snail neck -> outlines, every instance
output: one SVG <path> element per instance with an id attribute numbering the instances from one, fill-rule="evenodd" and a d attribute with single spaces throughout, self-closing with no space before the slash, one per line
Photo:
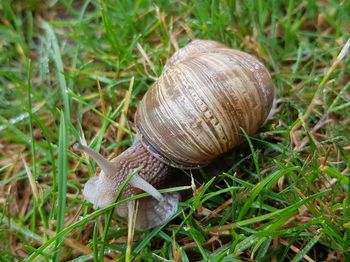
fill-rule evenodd
<path id="1" fill-rule="evenodd" d="M 166 164 L 161 161 L 148 151 L 146 147 L 137 139 L 133 145 L 111 161 L 111 162 L 115 164 L 118 171 L 112 178 L 119 183 L 118 188 L 125 179 L 137 168 L 142 167 L 138 174 L 140 177 L 155 187 L 159 186 L 164 182 L 164 178 L 172 171 L 172 167 Z M 128 185 L 124 191 L 122 196 L 127 196 L 139 193 L 143 191 L 132 187 L 132 185 Z"/>

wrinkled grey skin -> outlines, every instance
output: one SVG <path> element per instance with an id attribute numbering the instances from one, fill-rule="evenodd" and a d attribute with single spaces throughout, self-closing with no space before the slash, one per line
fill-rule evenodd
<path id="1" fill-rule="evenodd" d="M 167 176 L 171 173 L 173 168 L 160 161 L 155 157 L 143 146 L 138 139 L 132 146 L 117 157 L 110 161 L 104 160 L 108 166 L 102 169 L 98 176 L 93 177 L 86 182 L 83 192 L 84 199 L 93 204 L 94 209 L 108 206 L 115 201 L 116 194 L 122 184 L 133 171 L 139 167 L 143 167 L 136 176 L 144 180 L 136 184 L 133 179 L 127 184 L 122 193 L 122 198 L 126 198 L 143 192 L 143 188 L 147 188 L 148 183 L 156 188 L 162 184 Z M 155 198 L 151 196 L 139 199 L 138 209 L 135 228 L 139 230 L 146 230 L 162 224 L 169 220 L 177 210 L 180 196 L 177 192 L 162 195 Z M 116 208 L 117 214 L 125 218 L 128 216 L 128 210 L 126 205 L 121 205 Z M 89 154 L 93 159 L 96 152 L 92 152 L 80 145 L 75 148 Z M 97 161 L 100 166 L 102 164 Z"/>

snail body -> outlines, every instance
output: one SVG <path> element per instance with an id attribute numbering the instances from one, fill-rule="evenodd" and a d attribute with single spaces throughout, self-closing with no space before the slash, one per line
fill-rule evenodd
<path id="1" fill-rule="evenodd" d="M 246 53 L 229 48 L 217 42 L 205 40 L 195 40 L 175 53 L 165 65 L 163 73 L 142 99 L 136 113 L 137 138 L 133 146 L 111 161 L 107 161 L 95 152 L 80 144 L 75 148 L 85 151 L 96 160 L 102 169 L 100 175 L 89 180 L 85 186 L 83 194 L 88 201 L 93 203 L 95 207 L 103 207 L 113 202 L 117 190 L 133 169 L 142 166 L 140 172 L 132 178 L 123 192 L 123 198 L 145 191 L 153 197 L 146 198 L 138 214 L 136 225 L 137 229 L 147 229 L 163 223 L 176 212 L 179 197 L 176 193 L 160 194 L 155 188 L 165 179 L 169 179 L 169 174 L 173 167 L 186 169 L 197 168 L 207 165 L 210 161 L 244 141 L 241 129 L 245 130 L 248 134 L 253 134 L 262 126 L 270 111 L 273 102 L 274 90 L 271 78 L 266 68 L 254 57 Z M 127 213 L 125 208 L 119 208 L 118 214 L 125 217 Z"/>

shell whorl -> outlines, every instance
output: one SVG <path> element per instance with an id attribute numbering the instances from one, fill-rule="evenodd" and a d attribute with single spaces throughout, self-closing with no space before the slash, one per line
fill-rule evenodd
<path id="1" fill-rule="evenodd" d="M 164 72 L 172 66 L 177 64 L 189 58 L 189 57 L 198 55 L 202 53 L 209 52 L 214 49 L 224 48 L 228 48 L 226 46 L 220 43 L 210 40 L 204 40 L 196 39 L 198 40 L 194 40 L 182 48 L 176 51 L 169 59 L 166 63 L 164 67 Z"/>
<path id="2" fill-rule="evenodd" d="M 244 129 L 248 134 L 253 134 L 264 122 L 271 108 L 274 95 L 274 90 L 271 78 L 266 68 L 254 57 L 246 53 L 226 47 L 213 41 L 197 40 L 177 51 L 169 60 L 164 71 L 157 81 L 145 95 L 141 102 L 136 115 L 137 127 L 142 142 L 155 156 L 171 165 L 186 168 L 192 168 L 205 165 L 219 155 L 229 150 L 244 140 L 240 127 Z"/>

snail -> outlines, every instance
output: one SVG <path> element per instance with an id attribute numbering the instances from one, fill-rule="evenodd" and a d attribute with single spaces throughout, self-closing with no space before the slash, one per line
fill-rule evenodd
<path id="1" fill-rule="evenodd" d="M 123 182 L 136 168 L 141 167 L 140 171 L 130 179 L 122 193 L 123 198 L 144 192 L 148 193 L 150 197 L 138 199 L 140 202 L 136 220 L 136 228 L 140 230 L 146 230 L 166 222 L 176 213 L 180 198 L 177 192 L 162 194 L 156 189 L 164 180 L 169 179 L 169 174 L 173 168 L 193 169 L 205 166 L 211 161 L 246 140 L 241 129 L 252 135 L 263 125 L 271 109 L 274 96 L 274 87 L 269 73 L 263 64 L 252 56 L 244 52 L 232 49 L 214 41 L 206 40 L 195 40 L 184 47 L 175 52 L 165 65 L 164 70 L 159 78 L 143 97 L 136 113 L 136 124 L 137 134 L 134 144 L 118 156 L 110 161 L 104 158 L 100 154 L 81 144 L 75 144 L 74 148 L 84 152 L 94 159 L 102 170 L 99 175 L 92 178 L 85 184 L 83 191 L 84 198 L 93 204 L 94 208 L 104 207 L 112 203 L 115 199 L 115 195 Z M 125 205 L 116 207 L 117 213 L 123 217 L 127 217 L 128 211 Z"/>

